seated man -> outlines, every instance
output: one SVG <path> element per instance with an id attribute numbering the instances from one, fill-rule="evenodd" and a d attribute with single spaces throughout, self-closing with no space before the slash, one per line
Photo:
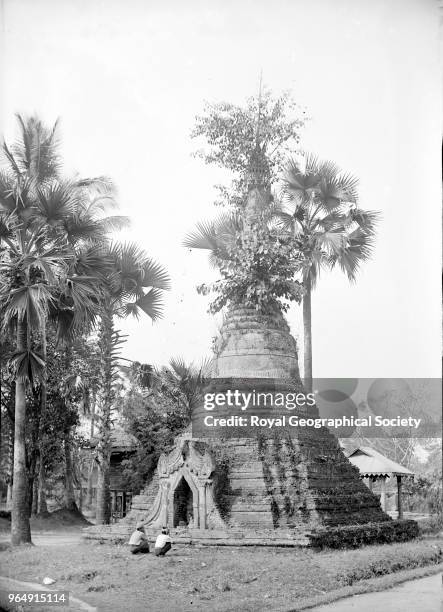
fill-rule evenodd
<path id="1" fill-rule="evenodd" d="M 154 552 L 156 556 L 164 556 L 171 548 L 171 543 L 172 541 L 169 535 L 169 530 L 165 527 L 163 527 L 161 533 L 157 537 L 155 544 Z"/>
<path id="2" fill-rule="evenodd" d="M 128 543 L 131 547 L 131 554 L 144 553 L 149 553 L 149 544 L 146 536 L 144 531 L 144 527 L 143 523 L 138 523 L 136 529 L 132 534 Z"/>

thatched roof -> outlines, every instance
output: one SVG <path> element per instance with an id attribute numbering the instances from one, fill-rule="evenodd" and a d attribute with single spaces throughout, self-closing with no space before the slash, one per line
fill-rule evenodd
<path id="1" fill-rule="evenodd" d="M 389 477 L 394 475 L 405 476 L 412 476 L 415 474 L 408 469 L 386 457 L 371 447 L 359 447 L 352 452 L 348 457 L 351 463 L 358 468 L 361 474 L 366 477 L 373 476 L 384 476 Z"/>
<path id="2" fill-rule="evenodd" d="M 115 426 L 111 432 L 110 437 L 112 452 L 126 452 L 135 450 L 138 444 L 137 439 L 133 435 L 126 432 L 119 426 Z M 89 441 L 89 445 L 92 449 L 97 445 L 98 439 L 95 437 Z"/>

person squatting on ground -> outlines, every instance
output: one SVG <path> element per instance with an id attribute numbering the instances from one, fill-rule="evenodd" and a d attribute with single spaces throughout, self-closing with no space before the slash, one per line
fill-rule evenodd
<path id="1" fill-rule="evenodd" d="M 161 533 L 157 537 L 155 543 L 154 554 L 157 556 L 164 556 L 171 548 L 172 541 L 169 535 L 169 530 L 165 527 L 163 527 Z"/>
<path id="2" fill-rule="evenodd" d="M 136 529 L 132 534 L 128 543 L 131 547 L 131 554 L 145 553 L 149 553 L 149 544 L 146 536 L 144 530 L 144 526 L 142 523 L 138 523 Z"/>

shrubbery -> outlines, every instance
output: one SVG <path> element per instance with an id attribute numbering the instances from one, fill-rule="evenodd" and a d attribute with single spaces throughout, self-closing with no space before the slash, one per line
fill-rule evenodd
<path id="1" fill-rule="evenodd" d="M 324 531 L 318 531 L 310 536 L 312 547 L 321 549 L 326 548 L 332 548 L 336 549 L 347 548 L 357 548 L 365 544 L 403 542 L 411 540 L 419 535 L 419 531 L 418 524 L 412 520 L 395 520 L 379 523 L 369 523 L 361 525 L 355 525 L 332 528 Z"/>
<path id="2" fill-rule="evenodd" d="M 347 559 L 349 567 L 338 572 L 337 577 L 343 586 L 350 586 L 359 581 L 378 577 L 400 571 L 439 564 L 443 559 L 443 554 L 440 546 L 422 542 L 416 542 L 412 544 L 395 544 L 389 547 L 373 547 L 353 553 L 347 553 Z"/>
<path id="3" fill-rule="evenodd" d="M 421 519 L 418 521 L 419 531 L 421 535 L 436 534 L 443 531 L 443 514 L 439 513 L 441 514 L 434 515 L 430 517 L 425 519 Z"/>

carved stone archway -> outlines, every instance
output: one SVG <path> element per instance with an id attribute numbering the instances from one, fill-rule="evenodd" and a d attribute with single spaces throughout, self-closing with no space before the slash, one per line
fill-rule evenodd
<path id="1" fill-rule="evenodd" d="M 192 492 L 192 521 L 187 527 L 197 529 L 207 529 L 209 524 L 209 514 L 211 518 L 211 523 L 215 521 L 222 522 L 214 505 L 212 490 L 213 483 L 212 478 L 215 467 L 215 462 L 211 453 L 205 444 L 192 440 L 188 434 L 184 434 L 177 439 L 175 448 L 169 453 L 162 454 L 159 460 L 157 469 L 158 479 L 158 491 L 150 512 L 144 520 L 146 527 L 158 528 L 165 525 L 174 528 L 174 495 L 182 479 L 184 479 Z"/>

